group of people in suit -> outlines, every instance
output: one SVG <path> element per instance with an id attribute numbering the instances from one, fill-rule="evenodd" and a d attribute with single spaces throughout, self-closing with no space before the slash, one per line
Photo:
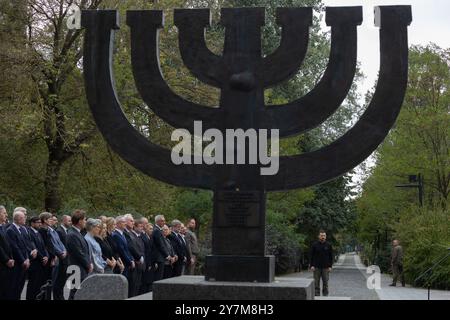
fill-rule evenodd
<path id="1" fill-rule="evenodd" d="M 66 284 L 70 289 L 69 299 L 74 299 L 77 287 L 68 281 L 69 277 L 68 270 L 77 272 L 81 283 L 89 274 L 100 273 L 112 273 L 121 274 L 127 278 L 129 285 L 129 298 L 152 291 L 152 282 L 185 274 L 194 274 L 196 260 L 199 253 L 198 241 L 194 231 L 196 227 L 196 219 L 189 219 L 186 226 L 178 220 L 173 220 L 169 228 L 163 215 L 156 215 L 154 226 L 145 218 L 135 219 L 129 214 L 115 218 L 102 216 L 97 219 L 88 218 L 83 210 L 75 210 L 71 216 L 64 215 L 59 223 L 55 215 L 44 211 L 37 217 L 27 218 L 26 208 L 19 207 L 14 210 L 11 223 L 8 222 L 8 215 L 4 206 L 0 206 L 0 300 L 19 300 L 28 278 L 26 300 L 37 300 L 43 285 L 51 284 L 53 300 L 65 300 L 64 289 Z"/>

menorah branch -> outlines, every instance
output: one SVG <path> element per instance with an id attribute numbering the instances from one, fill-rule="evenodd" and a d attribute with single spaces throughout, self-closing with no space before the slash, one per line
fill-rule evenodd
<path id="1" fill-rule="evenodd" d="M 410 6 L 380 6 L 380 72 L 377 86 L 371 102 L 367 109 L 355 126 L 342 137 L 331 144 L 316 151 L 299 155 L 280 158 L 280 169 L 278 175 L 268 177 L 266 186 L 269 191 L 293 189 L 307 187 L 333 179 L 347 172 L 355 167 L 371 154 L 385 138 L 394 124 L 402 105 L 406 89 L 408 77 L 408 49 L 407 28 L 412 20 Z"/>
<path id="2" fill-rule="evenodd" d="M 177 26 L 179 34 L 179 47 L 182 58 L 185 64 L 192 73 L 201 81 L 212 86 L 219 88 L 223 85 L 224 81 L 225 66 L 221 57 L 213 53 L 207 48 L 205 38 L 205 28 L 210 26 L 211 22 L 210 13 L 210 9 L 176 9 L 174 12 L 174 24 Z"/>
<path id="3" fill-rule="evenodd" d="M 281 40 L 280 45 L 274 52 L 263 59 L 262 71 L 264 80 L 264 88 L 266 88 L 287 80 L 294 76 L 299 69 L 305 57 L 307 51 L 309 39 L 309 29 L 312 24 L 312 8 L 277 8 L 277 24 L 282 27 Z"/>
<path id="4" fill-rule="evenodd" d="M 212 168 L 205 165 L 191 166 L 175 166 L 171 160 L 171 151 L 153 143 L 143 136 L 130 124 L 119 103 L 114 86 L 112 71 L 114 32 L 118 27 L 118 13 L 114 10 L 87 10 L 82 12 L 82 27 L 86 29 L 84 48 L 84 75 L 87 98 L 94 119 L 100 131 L 113 150 L 134 167 L 148 175 L 165 182 L 175 185 L 209 189 L 213 187 L 213 181 Z"/>
<path id="5" fill-rule="evenodd" d="M 151 10 L 141 11 L 127 11 L 127 22 L 131 29 L 131 49 L 132 67 L 137 88 L 141 96 L 145 102 L 153 111 L 158 116 L 172 126 L 176 128 L 184 128 L 193 133 L 194 121 L 202 121 L 204 126 L 208 128 L 217 128 L 220 120 L 216 108 L 199 105 L 191 102 L 179 96 L 172 91 L 163 77 L 160 67 L 159 52 L 159 31 L 163 26 L 163 11 Z"/>
<path id="6" fill-rule="evenodd" d="M 357 59 L 357 27 L 362 21 L 362 7 L 337 7 L 333 8 L 327 8 L 326 14 L 327 24 L 331 26 L 331 49 L 328 65 L 322 78 L 314 88 L 306 95 L 290 103 L 281 105 L 269 105 L 261 111 L 261 120 L 263 128 L 275 128 L 280 129 L 280 136 L 283 137 L 298 134 L 311 129 L 319 125 L 333 114 L 343 101 L 347 95 L 352 85 L 356 69 Z"/>

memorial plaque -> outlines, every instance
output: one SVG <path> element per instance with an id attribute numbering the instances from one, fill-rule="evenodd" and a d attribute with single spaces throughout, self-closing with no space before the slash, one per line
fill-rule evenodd
<path id="1" fill-rule="evenodd" d="M 261 201 L 260 192 L 256 191 L 219 191 L 216 196 L 217 202 L 216 219 L 217 222 L 216 227 L 259 227 L 261 223 L 260 220 L 260 203 Z"/>

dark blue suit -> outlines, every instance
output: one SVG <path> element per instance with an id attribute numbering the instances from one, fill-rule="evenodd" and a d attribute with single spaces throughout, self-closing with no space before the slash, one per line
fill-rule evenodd
<path id="1" fill-rule="evenodd" d="M 115 243 L 117 251 L 120 257 L 126 268 L 125 268 L 124 272 L 124 276 L 128 277 L 128 270 L 131 265 L 132 261 L 134 261 L 133 257 L 129 249 L 127 239 L 126 241 L 125 235 L 121 235 L 118 231 L 114 231 L 112 234 L 112 238 Z"/>
<path id="2" fill-rule="evenodd" d="M 28 229 L 30 237 L 36 248 L 38 253 L 36 259 L 32 260 L 28 274 L 29 281 L 27 287 L 26 300 L 36 300 L 37 295 L 40 293 L 40 288 L 45 284 L 46 280 L 46 267 L 42 264 L 45 257 L 49 258 L 49 254 L 45 246 L 44 241 L 40 233 L 31 229 Z"/>
<path id="3" fill-rule="evenodd" d="M 15 263 L 13 270 L 11 281 L 11 286 L 9 292 L 7 292 L 7 299 L 12 300 L 20 300 L 22 291 L 24 287 L 25 282 L 26 272 L 23 268 L 23 263 L 29 259 L 29 253 L 25 238 L 27 236 L 22 234 L 23 230 L 19 232 L 15 225 L 11 224 L 8 228 L 6 232 L 7 239 L 11 247 L 12 252 Z"/>

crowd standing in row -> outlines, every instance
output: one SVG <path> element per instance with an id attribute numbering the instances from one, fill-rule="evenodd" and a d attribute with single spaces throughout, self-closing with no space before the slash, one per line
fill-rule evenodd
<path id="1" fill-rule="evenodd" d="M 51 281 L 53 297 L 56 300 L 64 300 L 64 288 L 69 277 L 68 266 L 76 266 L 82 282 L 88 275 L 96 273 L 110 273 L 121 274 L 127 278 L 129 285 L 129 298 L 150 292 L 154 281 L 186 274 L 194 274 L 196 259 L 199 253 L 197 238 L 194 232 L 196 225 L 195 219 L 189 219 L 186 226 L 178 220 L 173 220 L 169 228 L 163 215 L 156 215 L 154 226 L 145 218 L 135 219 L 130 213 L 116 218 L 102 216 L 97 219 L 87 218 L 84 210 L 75 210 L 71 216 L 64 215 L 58 225 L 58 217 L 45 211 L 37 217 L 27 218 L 27 209 L 20 207 L 15 209 L 12 216 L 12 222 L 8 223 L 8 215 L 4 206 L 0 206 L 0 300 L 20 300 L 27 278 L 26 300 L 36 300 L 43 285 Z M 69 300 L 74 298 L 76 287 L 70 291 Z"/>

